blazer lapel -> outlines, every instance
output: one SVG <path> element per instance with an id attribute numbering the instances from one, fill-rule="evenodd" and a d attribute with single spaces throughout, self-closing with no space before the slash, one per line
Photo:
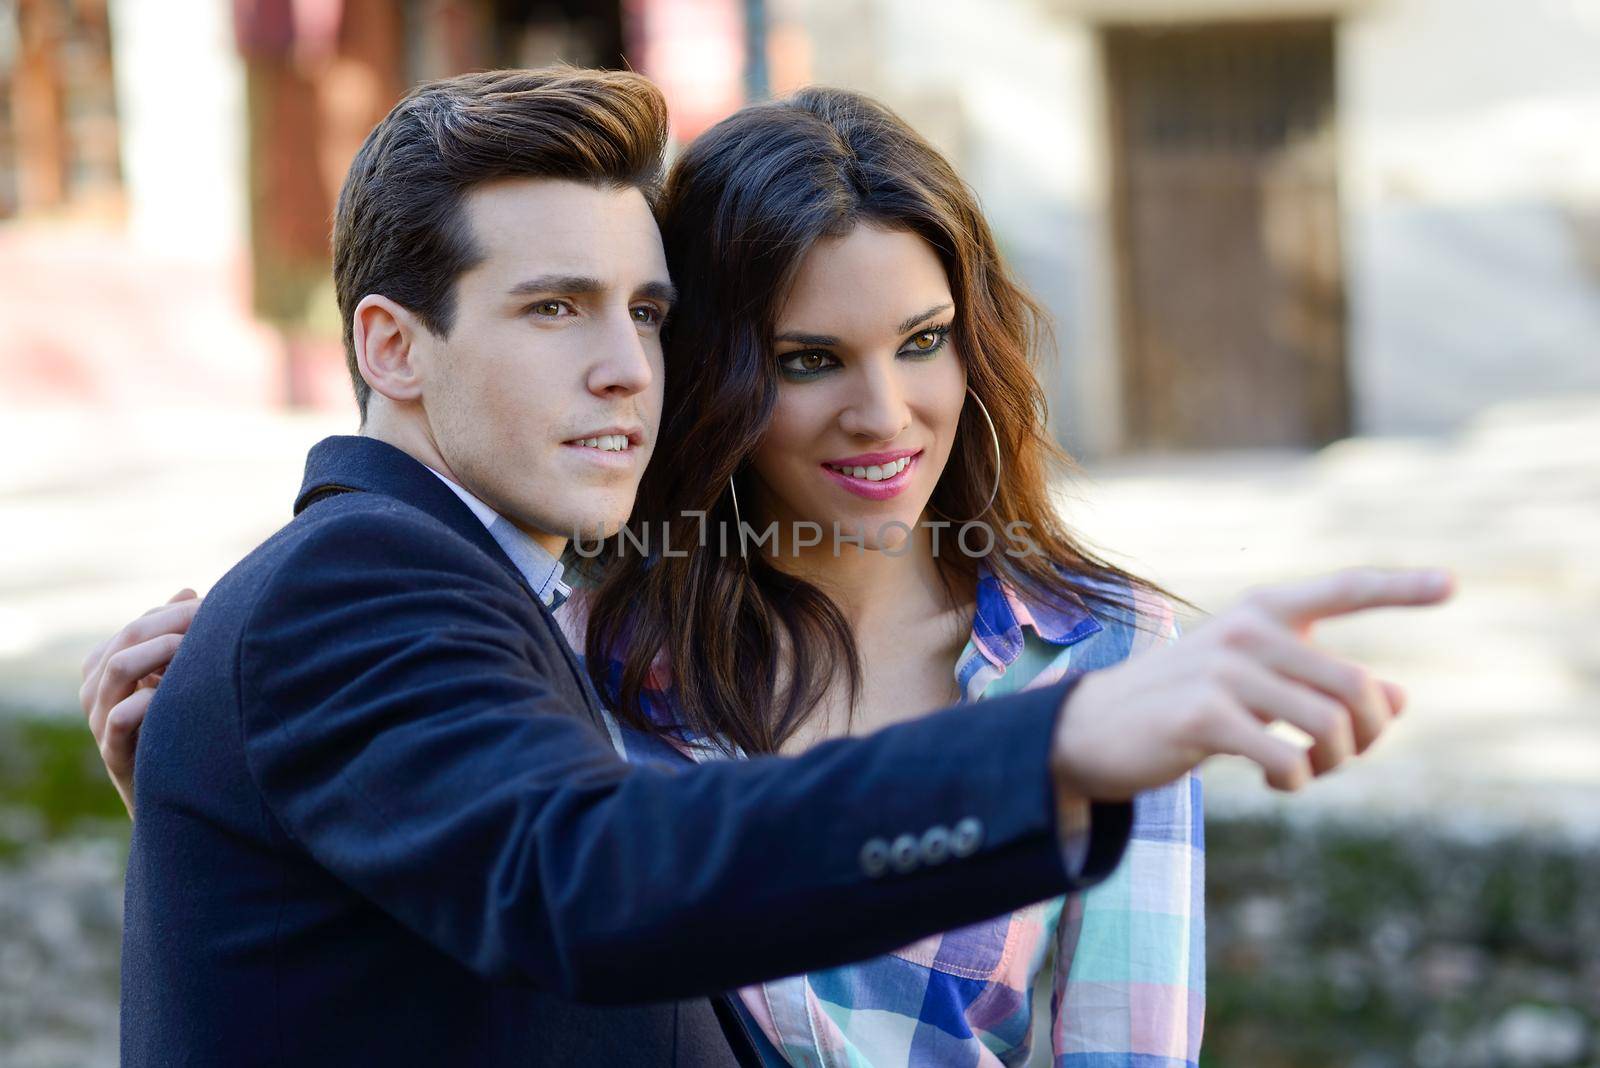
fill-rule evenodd
<path id="1" fill-rule="evenodd" d="M 370 438 L 355 436 L 333 436 L 318 443 L 308 454 L 304 479 L 293 510 L 295 515 L 330 493 L 355 491 L 380 493 L 419 508 L 441 521 L 495 559 L 531 596 L 535 595 L 523 575 L 469 508 L 423 464 L 392 445 Z"/>
<path id="2" fill-rule="evenodd" d="M 588 717 L 601 732 L 606 734 L 599 697 L 552 614 L 528 582 L 525 576 L 462 500 L 427 467 L 398 448 L 376 439 L 359 436 L 332 436 L 316 444 L 308 455 L 304 479 L 293 509 L 296 515 L 325 496 L 348 492 L 369 492 L 387 495 L 426 512 L 481 549 L 500 564 L 534 602 L 551 640 L 556 644 L 584 694 Z"/>

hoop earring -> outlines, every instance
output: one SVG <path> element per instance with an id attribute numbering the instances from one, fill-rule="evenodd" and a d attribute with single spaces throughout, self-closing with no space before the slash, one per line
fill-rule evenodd
<path id="1" fill-rule="evenodd" d="M 987 423 L 994 449 L 995 459 L 995 469 L 994 482 L 987 502 L 976 515 L 962 522 L 974 522 L 989 510 L 997 497 L 1002 477 L 1002 461 L 1001 450 L 996 427 L 986 407 L 969 385 L 967 392 L 977 404 Z M 957 522 L 934 508 L 930 502 L 929 509 L 949 521 Z"/>
<path id="2" fill-rule="evenodd" d="M 730 475 L 729 480 L 729 486 L 736 518 L 736 526 L 739 537 L 740 554 L 742 558 L 747 557 L 746 548 L 745 530 L 740 512 L 734 480 L 734 476 Z"/>

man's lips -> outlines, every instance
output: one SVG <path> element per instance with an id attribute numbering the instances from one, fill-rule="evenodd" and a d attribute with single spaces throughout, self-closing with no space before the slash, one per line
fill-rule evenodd
<path id="1" fill-rule="evenodd" d="M 610 437 L 624 437 L 628 448 L 634 448 L 644 444 L 644 432 L 640 426 L 628 424 L 617 424 L 591 430 L 566 439 L 562 444 L 581 446 L 587 441 Z"/>
<path id="2" fill-rule="evenodd" d="M 634 467 L 641 452 L 640 447 L 645 439 L 642 429 L 636 426 L 615 425 L 609 427 L 599 428 L 563 442 L 562 447 L 584 462 L 616 470 L 626 470 Z"/>

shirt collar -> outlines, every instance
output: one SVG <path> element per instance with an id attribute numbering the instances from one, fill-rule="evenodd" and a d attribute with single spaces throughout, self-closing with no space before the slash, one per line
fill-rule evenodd
<path id="1" fill-rule="evenodd" d="M 1044 598 L 1025 598 L 993 572 L 986 562 L 980 562 L 975 611 L 971 641 L 987 661 L 1003 671 L 1020 656 L 1024 646 L 1024 627 L 1031 628 L 1038 638 L 1058 646 L 1070 645 L 1100 631 L 1103 627 L 1080 601 L 1070 605 L 1055 604 Z"/>
<path id="2" fill-rule="evenodd" d="M 570 595 L 570 588 L 561 581 L 564 568 L 559 559 L 510 521 L 451 479 L 430 467 L 430 471 L 455 493 L 480 521 L 526 579 L 541 601 L 552 610 L 560 607 Z"/>

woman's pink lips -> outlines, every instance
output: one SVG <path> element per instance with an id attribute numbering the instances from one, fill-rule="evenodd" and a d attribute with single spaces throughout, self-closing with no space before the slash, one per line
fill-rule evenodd
<path id="1" fill-rule="evenodd" d="M 912 472 L 916 469 L 921 453 L 919 452 L 912 456 L 905 469 L 889 479 L 874 482 L 841 473 L 823 464 L 821 469 L 842 487 L 854 494 L 865 499 L 877 501 L 888 500 L 899 494 L 909 482 Z"/>

